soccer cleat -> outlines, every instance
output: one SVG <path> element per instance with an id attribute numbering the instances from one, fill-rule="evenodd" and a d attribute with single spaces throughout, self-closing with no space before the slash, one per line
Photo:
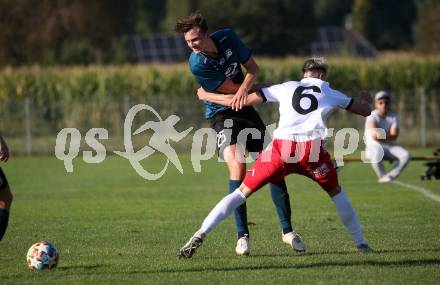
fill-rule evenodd
<path id="1" fill-rule="evenodd" d="M 374 252 L 374 250 L 367 244 L 361 244 L 357 246 L 357 251 L 362 254 L 366 254 Z"/>
<path id="2" fill-rule="evenodd" d="M 246 255 L 246 256 L 250 254 L 250 242 L 249 237 L 248 235 L 244 235 L 244 236 L 240 238 L 237 240 L 237 244 L 235 250 L 238 255 Z"/>
<path id="3" fill-rule="evenodd" d="M 302 240 L 300 235 L 293 231 L 286 234 L 282 234 L 282 238 L 283 242 L 291 246 L 295 251 L 300 252 L 305 252 L 306 250 L 306 246 L 304 242 Z"/>
<path id="4" fill-rule="evenodd" d="M 201 246 L 203 242 L 203 239 L 199 236 L 193 236 L 180 250 L 178 256 L 180 258 L 191 258 L 194 253 L 195 253 L 197 248 Z"/>
<path id="5" fill-rule="evenodd" d="M 381 177 L 378 181 L 380 183 L 388 183 L 392 181 L 393 179 L 392 177 L 388 175 L 385 175 Z"/>

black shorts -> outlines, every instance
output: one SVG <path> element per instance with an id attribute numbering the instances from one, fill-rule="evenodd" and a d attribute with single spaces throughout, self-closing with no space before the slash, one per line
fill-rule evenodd
<path id="1" fill-rule="evenodd" d="M 243 145 L 248 152 L 258 153 L 262 151 L 264 147 L 265 132 L 266 128 L 262 120 L 253 107 L 246 107 L 238 111 L 235 111 L 231 109 L 224 110 L 217 113 L 213 117 L 209 119 L 210 125 L 217 133 L 217 147 L 218 155 L 223 159 L 223 151 L 227 146 L 237 144 Z"/>
<path id="2" fill-rule="evenodd" d="M 4 173 L 0 167 L 0 190 L 8 186 L 8 182 Z"/>

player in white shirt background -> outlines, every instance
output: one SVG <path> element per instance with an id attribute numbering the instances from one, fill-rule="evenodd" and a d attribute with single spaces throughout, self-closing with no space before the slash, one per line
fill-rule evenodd
<path id="1" fill-rule="evenodd" d="M 380 91 L 375 96 L 375 110 L 372 111 L 371 115 L 366 118 L 365 127 L 365 140 L 367 157 L 372 161 L 371 165 L 378 178 L 380 183 L 384 183 L 389 182 L 398 177 L 410 160 L 410 156 L 407 150 L 395 143 L 395 142 L 399 135 L 399 128 L 400 130 L 399 120 L 395 112 L 392 112 L 390 108 L 391 99 L 389 93 L 385 91 Z M 383 160 L 390 160 L 394 163 L 392 169 L 386 174 Z"/>
<path id="2" fill-rule="evenodd" d="M 273 141 L 259 156 L 248 172 L 242 184 L 233 192 L 225 197 L 216 205 L 205 219 L 200 228 L 180 250 L 179 256 L 183 258 L 190 258 L 206 237 L 219 223 L 225 219 L 240 205 L 255 192 L 269 182 L 277 182 L 288 174 L 295 173 L 306 176 L 315 181 L 324 189 L 333 201 L 341 221 L 347 229 L 356 245 L 359 252 L 367 253 L 372 251 L 363 235 L 358 218 L 349 199 L 339 184 L 336 171 L 328 153 L 322 144 L 328 130 L 326 124 L 327 117 L 338 108 L 342 108 L 365 117 L 371 114 L 371 97 L 365 92 L 361 93 L 359 99 L 353 99 L 338 91 L 332 89 L 325 80 L 328 72 L 328 66 L 323 58 L 312 58 L 305 61 L 303 65 L 303 78 L 300 82 L 292 81 L 262 89 L 258 92 L 250 94 L 246 104 L 256 104 L 264 102 L 279 102 L 280 117 L 278 127 L 275 131 Z M 199 99 L 226 104 L 230 104 L 233 95 L 215 94 L 199 89 L 198 93 Z"/>

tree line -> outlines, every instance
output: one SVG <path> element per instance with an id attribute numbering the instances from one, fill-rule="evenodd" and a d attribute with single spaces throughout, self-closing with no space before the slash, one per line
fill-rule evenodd
<path id="1" fill-rule="evenodd" d="M 274 56 L 284 56 L 290 54 L 307 53 L 310 42 L 315 38 L 317 27 L 324 26 L 342 26 L 348 22 L 352 23 L 353 28 L 361 33 L 380 50 L 417 50 L 425 52 L 440 52 L 440 2 L 436 0 L 287 0 L 212 0 L 208 1 L 196 0 L 91 0 L 0 0 L 0 65 L 40 64 L 44 65 L 65 64 L 117 64 L 135 61 L 132 55 L 128 54 L 124 44 L 128 35 L 147 35 L 159 33 L 172 33 L 175 20 L 197 10 L 201 11 L 207 18 L 211 30 L 223 27 L 232 27 L 253 50 L 257 55 Z"/>

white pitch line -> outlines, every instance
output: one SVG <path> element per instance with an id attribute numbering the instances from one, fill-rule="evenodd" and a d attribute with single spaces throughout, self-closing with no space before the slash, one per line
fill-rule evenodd
<path id="1" fill-rule="evenodd" d="M 433 193 L 425 188 L 410 184 L 405 183 L 398 181 L 393 181 L 390 183 L 396 184 L 403 187 L 414 190 L 431 199 L 435 201 L 440 202 L 440 196 Z"/>

